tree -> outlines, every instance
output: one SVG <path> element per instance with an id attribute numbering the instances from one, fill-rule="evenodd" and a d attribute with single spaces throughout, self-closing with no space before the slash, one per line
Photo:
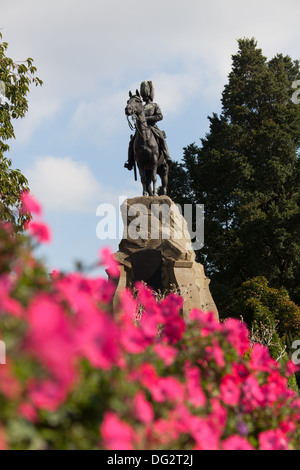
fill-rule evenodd
<path id="1" fill-rule="evenodd" d="M 300 79 L 299 62 L 281 54 L 268 61 L 254 39 L 240 39 L 238 52 L 232 57 L 233 63 L 228 83 L 225 87 L 222 96 L 222 108 L 220 116 L 214 114 L 209 118 L 210 129 L 207 135 L 201 139 L 201 148 L 193 144 L 185 148 L 183 162 L 179 170 L 186 172 L 184 177 L 188 182 L 188 192 L 193 195 L 193 202 L 205 204 L 205 246 L 198 254 L 199 261 L 203 262 L 209 276 L 212 280 L 211 289 L 221 315 L 228 316 L 237 288 L 244 282 L 256 276 L 265 276 L 274 288 L 286 287 L 293 301 L 299 302 L 300 248 L 299 238 L 300 228 L 299 191 L 300 106 L 291 101 L 294 81 Z M 171 173 L 170 183 L 173 199 L 179 202 L 183 195 L 178 193 Z"/>
<path id="2" fill-rule="evenodd" d="M 17 210 L 20 206 L 20 193 L 25 190 L 28 190 L 28 182 L 24 175 L 17 169 L 12 169 L 12 161 L 5 156 L 9 149 L 8 140 L 15 137 L 13 123 L 15 119 L 23 118 L 28 110 L 28 104 L 27 97 L 29 90 L 30 84 L 42 85 L 42 81 L 35 75 L 37 70 L 33 63 L 33 59 L 29 58 L 24 62 L 15 62 L 10 58 L 6 56 L 6 51 L 8 47 L 7 43 L 2 41 L 2 35 L 0 32 L 0 215 L 2 220 L 13 222 L 17 229 L 21 230 L 26 219 L 26 216 L 20 215 Z"/>

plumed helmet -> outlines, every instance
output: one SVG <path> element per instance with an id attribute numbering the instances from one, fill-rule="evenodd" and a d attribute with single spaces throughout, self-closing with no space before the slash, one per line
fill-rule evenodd
<path id="1" fill-rule="evenodd" d="M 151 101 L 155 100 L 154 99 L 154 87 L 152 81 L 143 81 L 141 84 L 140 88 L 140 92 L 143 98 L 145 97 L 150 98 Z"/>

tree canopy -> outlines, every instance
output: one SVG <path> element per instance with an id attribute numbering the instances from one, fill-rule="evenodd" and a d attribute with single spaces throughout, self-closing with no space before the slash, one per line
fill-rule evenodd
<path id="1" fill-rule="evenodd" d="M 15 137 L 13 123 L 15 119 L 23 118 L 28 110 L 28 102 L 27 98 L 31 84 L 42 85 L 42 81 L 36 75 L 37 68 L 33 65 L 33 59 L 29 58 L 23 62 L 15 62 L 5 54 L 9 45 L 2 40 L 2 35 L 0 32 L 0 213 L 1 219 L 13 222 L 17 229 L 21 229 L 27 216 L 20 215 L 17 210 L 20 206 L 20 193 L 28 188 L 28 181 L 19 169 L 12 169 L 12 161 L 6 156 L 9 149 L 8 141 Z"/>
<path id="2" fill-rule="evenodd" d="M 254 39 L 243 38 L 238 41 L 238 51 L 232 58 L 232 68 L 222 94 L 222 107 L 220 115 L 214 114 L 208 118 L 210 122 L 210 130 L 198 146 L 194 143 L 184 149 L 183 162 L 175 165 L 170 174 L 170 195 L 179 204 L 188 197 L 191 202 L 205 204 L 205 247 L 197 253 L 212 281 L 211 286 L 218 308 L 225 317 L 229 313 L 237 289 L 244 282 L 256 276 L 265 276 L 273 287 L 285 287 L 293 300 L 299 303 L 300 247 L 299 239 L 300 227 L 299 194 L 300 107 L 291 99 L 294 92 L 293 83 L 300 78 L 299 62 L 280 54 L 268 61 Z"/>

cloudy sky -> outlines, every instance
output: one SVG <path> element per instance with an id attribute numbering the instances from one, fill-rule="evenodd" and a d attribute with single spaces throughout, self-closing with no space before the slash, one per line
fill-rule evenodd
<path id="1" fill-rule="evenodd" d="M 182 0 L 153 0 L 146 2 L 133 0 L 0 0 L 0 26 L 4 41 L 9 42 L 8 55 L 18 62 L 32 57 L 45 86 L 32 89 L 29 99 L 30 110 L 24 119 L 16 123 L 16 141 L 12 142 L 10 155 L 14 167 L 20 169 L 28 178 L 31 190 L 43 205 L 46 219 L 52 228 L 53 240 L 51 244 L 40 249 L 40 255 L 46 258 L 49 268 L 72 270 L 75 259 L 90 264 L 96 259 L 99 247 L 107 245 L 116 251 L 119 240 L 98 240 L 96 232 L 99 216 L 96 208 L 102 204 L 112 204 L 118 209 L 120 197 L 141 195 L 141 186 L 123 166 L 126 160 L 130 132 L 124 112 L 129 90 L 135 90 L 143 80 L 152 80 L 155 87 L 155 101 L 161 106 L 164 118 L 159 127 L 165 130 L 172 160 L 181 161 L 184 147 L 193 142 L 198 143 L 208 130 L 207 116 L 220 111 L 221 94 L 231 68 L 231 57 L 237 50 L 237 38 L 255 37 L 265 56 L 271 58 L 277 53 L 289 54 L 293 59 L 300 59 L 299 0 Z"/>

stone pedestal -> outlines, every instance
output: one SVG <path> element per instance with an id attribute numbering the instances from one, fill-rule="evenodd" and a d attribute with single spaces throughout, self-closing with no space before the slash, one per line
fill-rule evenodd
<path id="1" fill-rule="evenodd" d="M 115 297 L 116 302 L 120 291 L 126 287 L 132 287 L 136 281 L 144 281 L 156 291 L 167 292 L 176 290 L 184 299 L 183 313 L 185 317 L 193 307 L 206 311 L 213 311 L 218 318 L 218 312 L 209 289 L 209 280 L 205 275 L 203 266 L 195 261 L 195 254 L 186 222 L 179 209 L 168 196 L 157 196 L 155 197 L 139 197 L 125 200 L 121 207 L 124 229 L 123 237 L 119 245 L 119 251 L 115 254 L 115 258 L 119 262 L 121 275 L 119 279 Z"/>

